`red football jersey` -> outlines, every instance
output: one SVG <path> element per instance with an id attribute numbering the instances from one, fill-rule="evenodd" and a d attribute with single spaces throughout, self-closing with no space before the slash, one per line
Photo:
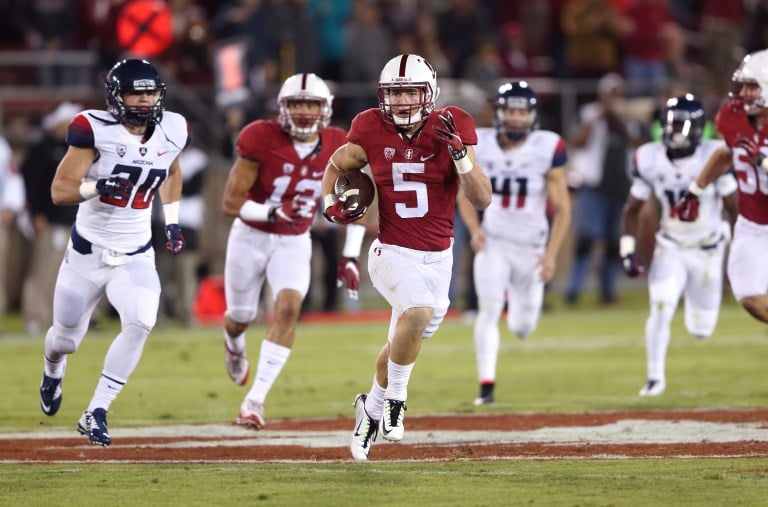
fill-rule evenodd
<path id="1" fill-rule="evenodd" d="M 438 139 L 433 126 L 444 128 L 437 115 L 450 111 L 454 118 L 458 134 L 466 146 L 477 144 L 474 120 L 468 113 L 457 107 L 446 107 L 432 112 L 420 130 L 410 140 L 401 135 L 394 125 L 384 121 L 378 109 L 369 109 L 358 114 L 352 122 L 347 139 L 365 150 L 377 190 L 379 214 L 379 240 L 384 243 L 425 251 L 441 251 L 450 247 L 453 230 L 456 197 L 458 189 L 458 176 L 446 144 Z"/>
<path id="2" fill-rule="evenodd" d="M 762 167 L 756 167 L 752 159 L 748 156 L 743 148 L 734 146 L 740 137 L 748 137 L 757 141 L 764 156 L 768 153 L 763 147 L 768 143 L 768 125 L 764 126 L 758 131 L 750 120 L 739 100 L 732 100 L 725 103 L 716 115 L 715 121 L 716 127 L 726 142 L 733 150 L 733 167 L 738 183 L 738 206 L 740 214 L 751 221 L 760 224 L 768 224 L 768 174 Z"/>
<path id="3" fill-rule="evenodd" d="M 246 195 L 249 199 L 272 206 L 286 205 L 302 207 L 302 214 L 307 218 L 293 219 L 294 228 L 287 224 L 274 224 L 266 222 L 244 221 L 251 226 L 270 233 L 295 235 L 306 232 L 310 227 L 322 193 L 321 182 L 328 160 L 338 147 L 345 144 L 345 131 L 336 127 L 328 127 L 320 133 L 320 142 L 314 151 L 304 159 L 300 158 L 294 147 L 292 138 L 285 132 L 276 120 L 258 120 L 245 126 L 238 137 L 236 148 L 241 157 L 258 162 L 259 166 L 258 177 Z"/>

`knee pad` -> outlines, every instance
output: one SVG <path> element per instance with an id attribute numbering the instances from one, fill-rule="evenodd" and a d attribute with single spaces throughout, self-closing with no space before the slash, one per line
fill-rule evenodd
<path id="1" fill-rule="evenodd" d="M 87 329 L 71 328 L 67 328 L 54 323 L 48 332 L 45 340 L 51 340 L 52 349 L 56 352 L 62 354 L 72 354 L 77 350 Z"/>
<path id="2" fill-rule="evenodd" d="M 431 337 L 437 330 L 444 318 L 447 313 L 448 307 L 444 308 L 435 308 L 431 319 L 422 335 L 424 339 Z"/>
<path id="3" fill-rule="evenodd" d="M 152 328 L 141 323 L 127 323 L 122 326 L 122 334 L 134 341 L 142 342 L 146 340 Z"/>
<path id="4" fill-rule="evenodd" d="M 227 311 L 227 315 L 235 322 L 241 324 L 247 324 L 251 322 L 256 318 L 257 312 L 256 308 L 228 308 Z"/>

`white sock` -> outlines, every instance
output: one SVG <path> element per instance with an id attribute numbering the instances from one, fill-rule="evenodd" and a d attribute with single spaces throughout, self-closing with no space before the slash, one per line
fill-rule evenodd
<path id="1" fill-rule="evenodd" d="M 415 363 L 407 365 L 400 365 L 395 363 L 390 359 L 388 362 L 388 385 L 385 392 L 385 399 L 404 401 L 407 399 L 407 388 L 410 376 Z"/>
<path id="2" fill-rule="evenodd" d="M 234 353 L 244 353 L 246 345 L 245 336 L 244 332 L 234 337 L 230 337 L 224 329 L 224 334 L 226 346 L 228 350 Z"/>
<path id="3" fill-rule="evenodd" d="M 367 396 L 365 404 L 365 409 L 368 415 L 375 420 L 379 420 L 383 411 L 385 389 L 379 385 L 374 374 L 372 386 L 370 391 Z"/>
<path id="4" fill-rule="evenodd" d="M 96 387 L 93 397 L 88 406 L 87 410 L 92 411 L 98 408 L 102 408 L 108 411 L 111 404 L 116 398 L 124 386 L 126 381 L 123 379 L 119 379 L 108 375 L 102 372 Z"/>
<path id="5" fill-rule="evenodd" d="M 44 370 L 45 374 L 49 377 L 56 378 L 63 378 L 66 366 L 67 356 L 63 355 L 59 360 L 55 361 L 51 360 L 46 353 L 44 357 Z"/>
<path id="6" fill-rule="evenodd" d="M 254 382 L 246 398 L 252 401 L 263 403 L 268 393 L 288 359 L 291 349 L 266 340 L 262 341 L 258 365 Z"/>

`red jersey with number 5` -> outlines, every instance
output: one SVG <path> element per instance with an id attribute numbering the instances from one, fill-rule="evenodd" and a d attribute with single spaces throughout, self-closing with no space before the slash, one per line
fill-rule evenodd
<path id="1" fill-rule="evenodd" d="M 361 146 L 366 153 L 377 190 L 379 215 L 379 239 L 382 243 L 396 245 L 423 251 L 441 251 L 450 247 L 453 234 L 455 206 L 458 187 L 458 176 L 446 144 L 438 139 L 433 127 L 444 128 L 437 116 L 449 110 L 453 116 L 457 131 L 465 145 L 477 145 L 474 120 L 468 113 L 457 107 L 450 106 L 444 109 L 436 109 L 427 118 L 421 129 L 410 139 L 405 136 L 392 124 L 384 121 L 378 109 L 371 109 L 361 112 L 354 119 L 347 137 L 348 141 Z"/>
<path id="2" fill-rule="evenodd" d="M 328 160 L 335 150 L 345 142 L 345 131 L 337 127 L 327 127 L 320 134 L 320 141 L 313 151 L 304 158 L 300 157 L 294 146 L 294 141 L 275 120 L 259 120 L 246 125 L 242 130 L 237 141 L 237 151 L 241 157 L 255 161 L 259 164 L 258 177 L 247 194 L 248 199 L 271 206 L 282 206 L 299 208 L 302 218 L 293 220 L 293 228 L 289 224 L 245 221 L 252 227 L 271 233 L 295 235 L 306 232 L 311 225 L 321 194 L 321 182 Z"/>
<path id="3" fill-rule="evenodd" d="M 757 130 L 739 100 L 731 100 L 722 106 L 715 119 L 716 127 L 733 151 L 733 167 L 738 183 L 738 203 L 739 213 L 750 221 L 760 224 L 768 224 L 768 172 L 761 167 L 757 167 L 744 148 L 734 146 L 740 137 L 747 137 L 757 142 L 763 156 L 768 156 L 768 149 L 766 145 L 768 141 L 768 124 Z"/>

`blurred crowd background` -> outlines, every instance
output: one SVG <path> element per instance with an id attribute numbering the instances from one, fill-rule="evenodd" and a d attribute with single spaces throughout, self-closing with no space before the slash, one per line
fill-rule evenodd
<path id="1" fill-rule="evenodd" d="M 441 94 L 437 105 L 456 104 L 472 112 L 479 126 L 492 126 L 492 110 L 488 103 L 500 83 L 526 78 L 541 98 L 541 127 L 556 131 L 569 142 L 569 183 L 576 196 L 581 187 L 592 186 L 623 203 L 629 179 L 628 157 L 634 147 L 653 138 L 655 116 L 667 97 L 687 91 L 697 94 L 711 116 L 731 89 L 730 75 L 746 53 L 768 47 L 768 0 L 234 0 L 0 0 L 0 122 L 8 161 L 0 176 L 0 265 L 0 313 L 20 311 L 30 334 L 48 327 L 50 290 L 37 280 L 47 259 L 61 260 L 58 252 L 72 218 L 72 210 L 54 209 L 44 201 L 55 166 L 64 149 L 62 128 L 79 108 L 104 108 L 103 74 L 121 57 L 147 57 L 160 71 L 168 86 L 168 108 L 186 115 L 193 129 L 193 145 L 182 161 L 185 183 L 182 225 L 191 244 L 184 262 L 174 268 L 162 248 L 157 252 L 167 300 L 161 316 L 191 325 L 220 310 L 220 283 L 229 222 L 220 211 L 221 191 L 233 158 L 233 141 L 244 123 L 275 114 L 277 89 L 285 78 L 297 72 L 315 72 L 327 81 L 335 95 L 333 123 L 345 129 L 356 112 L 377 105 L 376 85 L 382 65 L 397 53 L 419 53 L 436 67 Z M 578 305 L 581 293 L 594 291 L 599 302 L 610 305 L 620 298 L 624 280 L 618 277 L 617 229 L 584 242 L 576 233 L 566 249 L 547 297 Z M 361 302 L 352 306 L 335 287 L 335 268 L 344 232 L 318 219 L 312 233 L 317 245 L 312 288 L 305 307 L 308 312 L 364 308 L 379 301 L 364 274 Z M 601 149 L 577 133 L 587 120 L 584 110 L 597 104 L 619 119 L 628 158 L 608 167 Z M 458 217 L 453 302 L 458 311 L 473 310 L 470 252 Z M 26 190 L 19 188 L 14 173 L 22 177 Z M 589 166 L 600 166 L 596 179 Z"/>

